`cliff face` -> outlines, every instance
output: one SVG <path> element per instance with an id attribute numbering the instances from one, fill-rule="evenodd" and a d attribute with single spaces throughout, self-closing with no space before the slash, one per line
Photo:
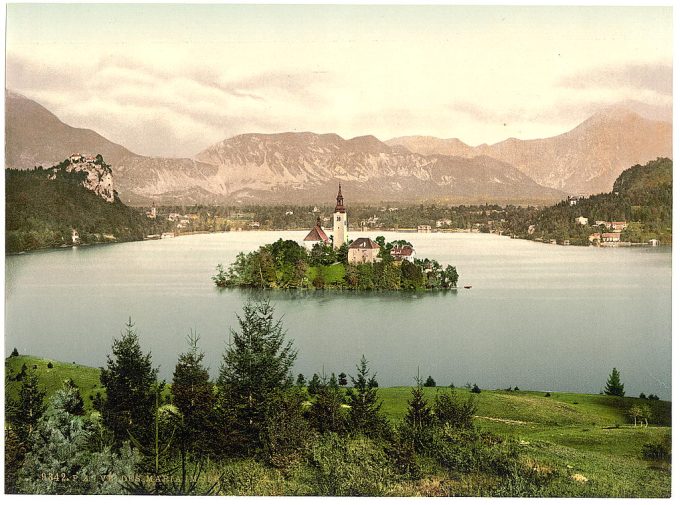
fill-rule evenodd
<path id="1" fill-rule="evenodd" d="M 81 173 L 85 174 L 85 178 L 82 183 L 83 187 L 93 192 L 107 202 L 112 203 L 115 201 L 115 196 L 111 166 L 105 164 L 101 156 L 94 158 L 89 158 L 79 155 L 73 155 L 68 160 L 64 170 L 69 173 Z"/>

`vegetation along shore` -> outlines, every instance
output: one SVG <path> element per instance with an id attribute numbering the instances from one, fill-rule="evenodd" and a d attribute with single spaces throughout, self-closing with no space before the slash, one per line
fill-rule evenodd
<path id="1" fill-rule="evenodd" d="M 216 378 L 212 377 L 204 364 L 198 335 L 188 335 L 186 349 L 179 355 L 170 385 L 159 379 L 151 354 L 145 353 L 132 321 L 128 324 L 100 369 L 20 355 L 15 350 L 6 361 L 5 491 L 9 493 L 69 494 L 125 493 L 142 494 L 472 496 L 670 497 L 671 404 L 651 394 L 626 397 L 621 373 L 614 369 L 599 394 L 523 391 L 511 385 L 489 389 L 475 385 L 437 387 L 435 378 L 416 375 L 412 386 L 381 388 L 367 358 L 359 356 L 356 371 L 292 376 L 297 352 L 268 301 L 248 303 L 231 334 Z"/>

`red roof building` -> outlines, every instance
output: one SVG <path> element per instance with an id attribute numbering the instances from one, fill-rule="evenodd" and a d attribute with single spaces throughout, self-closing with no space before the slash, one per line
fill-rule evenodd
<path id="1" fill-rule="evenodd" d="M 321 226 L 321 220 L 318 216 L 316 224 L 304 239 L 303 243 L 306 248 L 311 249 L 313 245 L 319 242 L 326 244 L 329 242 L 329 238 L 323 230 Z"/>
<path id="2" fill-rule="evenodd" d="M 390 251 L 391 256 L 396 260 L 406 260 L 413 261 L 414 257 L 415 257 L 415 253 L 414 249 L 410 246 L 394 246 Z"/>

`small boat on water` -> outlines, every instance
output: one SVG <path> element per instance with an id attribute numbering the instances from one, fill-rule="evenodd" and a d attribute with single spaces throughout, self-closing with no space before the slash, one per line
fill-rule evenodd
<path id="1" fill-rule="evenodd" d="M 470 285 L 468 285 L 463 287 L 466 289 L 470 289 L 473 287 Z"/>

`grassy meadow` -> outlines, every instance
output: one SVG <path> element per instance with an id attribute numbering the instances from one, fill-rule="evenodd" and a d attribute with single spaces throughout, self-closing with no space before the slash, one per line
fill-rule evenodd
<path id="1" fill-rule="evenodd" d="M 671 435 L 671 402 L 588 394 L 552 392 L 547 397 L 545 392 L 493 390 L 484 390 L 474 396 L 477 403 L 475 423 L 480 429 L 517 442 L 521 448 L 521 458 L 533 471 L 558 477 L 547 481 L 540 494 L 546 496 L 646 497 L 669 497 L 671 490 L 670 464 L 643 458 L 643 445 L 658 444 Z M 28 356 L 18 356 L 6 359 L 5 366 L 7 395 L 16 395 L 21 383 L 15 379 L 24 364 L 35 371 L 48 396 L 55 392 L 70 377 L 81 391 L 87 412 L 92 409 L 92 400 L 97 393 L 105 393 L 99 379 L 100 369 Z M 440 467 L 435 462 L 419 461 L 425 471 L 420 479 L 406 483 L 399 483 L 386 494 L 397 495 L 479 495 L 502 483 L 490 481 L 488 476 L 473 473 L 457 474 Z M 263 478 L 251 487 L 233 488 L 230 494 L 304 494 L 304 488 L 295 487 L 295 474 L 284 475 L 255 461 L 246 460 L 234 464 L 253 466 L 252 471 Z M 411 393 L 411 387 L 379 388 L 382 411 L 395 426 L 404 418 Z M 626 412 L 632 405 L 645 403 L 652 409 L 648 427 L 634 427 Z M 424 388 L 425 395 L 431 406 L 437 393 L 449 389 L 441 387 Z M 458 394 L 469 395 L 465 388 L 455 388 Z"/>

